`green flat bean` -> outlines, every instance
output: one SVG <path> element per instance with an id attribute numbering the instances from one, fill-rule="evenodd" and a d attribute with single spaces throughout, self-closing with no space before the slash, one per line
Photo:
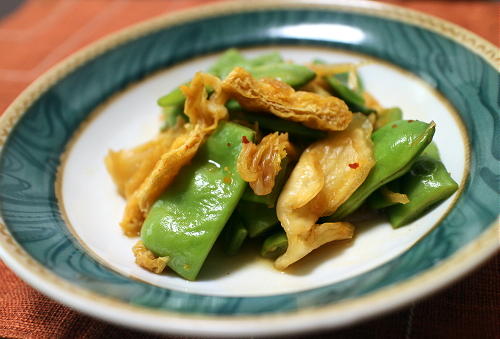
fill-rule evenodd
<path id="1" fill-rule="evenodd" d="M 181 87 L 176 87 L 176 88 L 167 94 L 161 97 L 157 100 L 157 104 L 162 107 L 166 107 L 173 106 L 183 105 L 185 100 L 185 97 L 180 88 Z M 189 82 L 186 82 L 185 85 L 189 84 Z"/>
<path id="2" fill-rule="evenodd" d="M 230 49 L 223 54 L 209 70 L 210 73 L 223 79 L 237 66 L 245 67 L 256 79 L 267 78 L 273 78 L 278 79 L 286 83 L 295 88 L 299 87 L 310 81 L 315 77 L 315 73 L 307 67 L 300 65 L 284 63 L 281 57 L 278 53 L 271 53 L 262 55 L 254 59 L 247 59 L 236 50 Z M 177 122 L 177 118 L 181 116 L 188 122 L 187 118 L 183 113 L 185 97 L 180 88 L 176 88 L 169 93 L 159 98 L 157 102 L 159 106 L 163 107 L 164 121 L 164 125 L 163 129 L 173 126 Z M 235 104 L 235 101 L 231 101 L 228 106 L 233 109 L 237 109 L 241 106 Z"/>
<path id="3" fill-rule="evenodd" d="M 188 117 L 184 114 L 183 109 L 183 105 L 181 106 L 174 106 L 164 107 L 162 108 L 163 122 L 161 128 L 162 132 L 163 131 L 171 127 L 176 125 L 177 123 L 178 118 L 183 118 L 185 122 L 189 121 Z"/>
<path id="4" fill-rule="evenodd" d="M 431 142 L 425 149 L 422 153 L 422 156 L 427 156 L 439 161 L 441 160 L 439 150 L 435 142 Z"/>
<path id="5" fill-rule="evenodd" d="M 432 157 L 425 155 L 421 155 L 415 162 L 409 172 L 400 179 L 402 190 L 409 197 L 410 203 L 402 205 L 400 204 L 387 208 L 387 213 L 390 222 L 394 229 L 405 225 L 422 215 L 425 211 L 451 196 L 458 188 L 457 184 L 451 177 L 442 162 Z"/>
<path id="6" fill-rule="evenodd" d="M 254 67 L 257 66 L 273 64 L 277 64 L 285 62 L 283 58 L 279 52 L 276 51 L 268 53 L 262 54 L 249 60 L 250 64 Z"/>
<path id="7" fill-rule="evenodd" d="M 391 200 L 386 196 L 382 190 L 384 188 L 391 192 L 400 193 L 401 189 L 399 180 L 394 180 L 385 185 L 378 189 L 373 193 L 371 194 L 367 200 L 367 202 L 370 208 L 377 210 L 389 207 L 390 206 L 398 204 L 398 203 Z"/>
<path id="8" fill-rule="evenodd" d="M 406 173 L 411 167 L 414 160 L 418 157 L 431 141 L 435 131 L 435 123 L 430 124 L 418 121 L 409 121 L 401 120 L 385 126 L 373 133 L 372 138 L 374 145 L 373 151 L 376 163 L 363 183 L 351 196 L 348 200 L 341 205 L 334 214 L 326 219 L 331 221 L 340 220 L 355 211 L 366 199 L 371 194 L 380 187 L 392 181 Z"/>
<path id="9" fill-rule="evenodd" d="M 365 100 L 363 96 L 363 87 L 361 79 L 357 73 L 356 74 L 358 80 L 359 86 L 355 89 L 349 88 L 348 83 L 349 71 L 344 73 L 340 73 L 325 77 L 325 79 L 329 85 L 331 90 L 332 94 L 343 100 L 349 107 L 353 112 L 360 112 L 364 114 L 369 114 L 375 112 L 375 110 L 370 108 L 365 104 Z"/>
<path id="10" fill-rule="evenodd" d="M 368 199 L 368 205 L 373 209 L 381 209 L 389 207 L 389 206 L 398 205 L 398 203 L 390 200 L 381 190 L 385 187 L 390 191 L 393 192 L 401 193 L 402 182 L 406 176 L 406 175 L 390 182 L 384 186 L 376 190 Z M 431 142 L 424 150 L 420 156 L 428 156 L 438 161 L 440 161 L 439 151 L 435 143 Z"/>
<path id="11" fill-rule="evenodd" d="M 266 113 L 242 112 L 239 104 L 229 101 L 231 109 L 230 113 L 231 119 L 248 121 L 253 123 L 257 122 L 260 128 L 270 131 L 277 131 L 287 133 L 292 137 L 303 139 L 313 140 L 326 137 L 327 133 L 326 132 L 309 128 L 299 123 L 278 118 L 270 114 Z"/>
<path id="12" fill-rule="evenodd" d="M 225 226 L 222 232 L 222 237 L 224 250 L 226 254 L 231 255 L 235 255 L 240 249 L 244 242 L 247 237 L 248 233 L 247 229 L 245 228 L 237 211 L 234 211 L 229 220 Z"/>
<path id="13" fill-rule="evenodd" d="M 384 109 L 378 113 L 376 124 L 376 129 L 378 129 L 386 125 L 395 121 L 401 120 L 403 116 L 403 114 L 402 110 L 398 107 L 392 107 L 394 108 L 390 108 Z"/>
<path id="14" fill-rule="evenodd" d="M 279 223 L 278 219 L 276 215 L 276 210 L 273 208 L 269 208 L 263 204 L 246 201 L 241 200 L 237 206 L 237 210 L 242 220 L 244 225 L 248 231 L 249 238 L 254 238 L 262 234 L 271 229 Z"/>
<path id="15" fill-rule="evenodd" d="M 268 78 L 273 78 L 281 81 L 288 84 L 294 88 L 298 88 L 306 84 L 315 78 L 316 75 L 314 71 L 313 71 L 307 67 L 301 65 L 285 63 L 280 64 L 269 64 L 255 67 L 251 67 L 247 70 L 257 79 Z"/>
<path id="16" fill-rule="evenodd" d="M 201 146 L 191 164 L 183 168 L 167 191 L 154 203 L 143 225 L 141 232 L 141 237 L 146 247 L 158 256 L 167 256 L 171 258 L 167 265 L 184 278 L 194 280 L 199 272 L 205 259 L 224 226 L 233 212 L 240 199 L 247 184 L 240 177 L 237 173 L 236 164 L 241 148 L 241 140 L 244 135 L 249 140 L 254 138 L 254 131 L 237 124 L 222 122 L 214 133 L 208 137 L 205 143 Z"/>
<path id="17" fill-rule="evenodd" d="M 234 49 L 229 49 L 220 56 L 215 62 L 208 70 L 209 73 L 214 75 L 222 79 L 236 66 L 242 66 L 247 64 L 247 60 L 238 50 Z"/>
<path id="18" fill-rule="evenodd" d="M 262 257 L 271 259 L 275 259 L 285 253 L 287 249 L 288 245 L 287 237 L 285 231 L 279 231 L 271 235 L 266 238 L 263 243 L 260 253 Z"/>
<path id="19" fill-rule="evenodd" d="M 278 52 L 273 52 L 261 55 L 256 57 L 252 59 L 248 59 L 243 56 L 238 50 L 234 49 L 229 49 L 220 57 L 217 60 L 213 66 L 209 68 L 209 73 L 210 73 L 222 79 L 226 78 L 229 73 L 237 66 L 243 67 L 249 70 L 249 71 L 255 67 L 261 67 L 259 66 L 269 65 L 280 64 L 284 62 L 281 56 Z"/>
<path id="20" fill-rule="evenodd" d="M 189 121 L 188 117 L 183 113 L 184 107 L 185 97 L 179 86 L 167 94 L 161 97 L 157 100 L 157 104 L 162 108 L 163 120 L 163 124 L 160 130 L 164 130 L 170 127 L 175 126 L 179 117 L 182 117 L 185 121 Z"/>

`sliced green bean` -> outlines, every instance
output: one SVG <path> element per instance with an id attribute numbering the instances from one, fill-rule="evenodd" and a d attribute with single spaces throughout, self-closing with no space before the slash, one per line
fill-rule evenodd
<path id="1" fill-rule="evenodd" d="M 184 107 L 185 97 L 179 86 L 167 94 L 161 97 L 157 100 L 157 104 L 162 108 L 163 120 L 163 124 L 161 128 L 163 130 L 173 126 L 177 123 L 177 118 L 181 117 L 187 121 L 189 121 L 188 117 L 183 113 Z"/>
<path id="2" fill-rule="evenodd" d="M 185 97 L 180 88 L 181 87 L 176 87 L 176 88 L 167 94 L 161 97 L 157 100 L 157 104 L 162 107 L 167 107 L 172 106 L 183 105 L 185 100 Z M 188 82 L 184 84 L 188 84 L 190 82 Z"/>
<path id="3" fill-rule="evenodd" d="M 237 210 L 242 220 L 244 225 L 248 231 L 248 234 L 250 238 L 256 237 L 271 229 L 278 224 L 278 220 L 276 214 L 276 210 L 273 208 L 269 208 L 263 204 L 246 201 L 241 200 L 237 206 Z"/>
<path id="4" fill-rule="evenodd" d="M 257 79 L 268 78 L 273 78 L 281 81 L 295 88 L 298 88 L 306 84 L 315 78 L 316 75 L 314 71 L 305 66 L 295 64 L 285 63 L 280 64 L 269 64 L 256 67 L 251 67 L 247 70 Z"/>
<path id="5" fill-rule="evenodd" d="M 161 128 L 162 131 L 167 129 L 177 124 L 177 120 L 180 118 L 184 119 L 185 122 L 189 121 L 188 117 L 183 113 L 183 106 L 172 106 L 168 107 L 163 107 L 162 109 L 163 121 Z"/>
<path id="6" fill-rule="evenodd" d="M 417 159 L 408 173 L 400 179 L 402 190 L 409 197 L 410 203 L 402 205 L 400 204 L 387 208 L 387 212 L 391 225 L 396 228 L 406 225 L 420 216 L 438 203 L 448 198 L 458 189 L 458 185 L 452 178 L 441 161 L 427 155 L 423 155 Z"/>
<path id="7" fill-rule="evenodd" d="M 223 247 L 226 254 L 231 255 L 237 254 L 244 242 L 247 237 L 248 233 L 247 229 L 245 228 L 237 211 L 234 211 L 229 220 L 225 226 L 222 232 Z"/>
<path id="8" fill-rule="evenodd" d="M 345 102 L 353 112 L 360 112 L 364 114 L 369 114 L 375 112 L 375 110 L 370 108 L 365 104 L 365 100 L 363 96 L 363 86 L 359 76 L 356 71 L 356 77 L 359 79 L 358 82 L 359 83 L 358 88 L 354 89 L 349 88 L 348 84 L 349 72 L 340 73 L 325 77 L 325 79 L 329 85 L 331 90 L 332 94 L 345 101 Z"/>
<path id="9" fill-rule="evenodd" d="M 316 65 L 324 65 L 328 63 L 324 60 L 319 58 L 314 58 L 316 59 L 313 59 L 312 63 Z"/>
<path id="10" fill-rule="evenodd" d="M 266 238 L 263 243 L 260 253 L 262 257 L 271 259 L 275 259 L 285 253 L 287 249 L 288 245 L 287 237 L 285 231 L 279 231 L 271 235 Z"/>
<path id="11" fill-rule="evenodd" d="M 435 131 L 435 124 L 418 121 L 410 121 L 401 120 L 385 126 L 373 133 L 372 138 L 374 145 L 373 151 L 376 162 L 370 173 L 363 183 L 351 196 L 347 201 L 342 204 L 332 216 L 326 218 L 326 220 L 336 221 L 342 219 L 356 210 L 367 198 L 371 194 L 380 187 L 392 181 L 406 173 L 411 167 L 416 158 L 418 157 L 431 141 Z"/>
<path id="12" fill-rule="evenodd" d="M 252 140 L 255 132 L 238 124 L 222 122 L 215 132 L 211 134 L 200 148 L 190 165 L 184 167 L 176 177 L 174 182 L 160 197 L 152 206 L 143 225 L 141 232 L 141 237 L 146 247 L 158 256 L 166 256 L 170 258 L 168 266 L 184 278 L 194 280 L 198 274 L 208 254 L 224 226 L 233 212 L 241 197 L 247 184 L 240 177 L 237 173 L 236 164 L 241 148 L 241 140 L 243 136 Z"/>
<path id="13" fill-rule="evenodd" d="M 253 67 L 272 64 L 279 64 L 284 62 L 283 58 L 279 52 L 273 51 L 275 52 L 272 52 L 260 55 L 254 58 L 249 60 L 249 62 Z"/>
<path id="14" fill-rule="evenodd" d="M 208 72 L 222 79 L 226 77 L 229 72 L 236 66 L 244 66 L 247 62 L 246 58 L 236 49 L 229 49 L 220 56 L 215 62 L 208 70 Z"/>
<path id="15" fill-rule="evenodd" d="M 237 109 L 241 107 L 236 103 L 231 103 L 231 109 L 230 113 L 231 119 L 248 121 L 253 123 L 257 122 L 260 128 L 270 131 L 277 131 L 287 133 L 292 137 L 308 139 L 318 139 L 326 137 L 327 133 L 323 131 L 313 129 L 306 127 L 302 124 L 291 121 L 281 119 L 268 113 L 264 113 L 242 112 Z"/>
<path id="16" fill-rule="evenodd" d="M 392 107 L 394 108 L 390 108 L 384 109 L 378 113 L 376 124 L 376 129 L 378 129 L 386 125 L 395 121 L 401 120 L 403 116 L 403 114 L 402 110 L 398 107 Z"/>
<path id="17" fill-rule="evenodd" d="M 283 63 L 283 60 L 280 54 L 276 52 L 272 52 L 267 54 L 264 54 L 252 59 L 248 59 L 243 56 L 238 50 L 234 49 L 230 49 L 225 52 L 215 63 L 212 67 L 209 68 L 209 72 L 217 76 L 222 79 L 226 78 L 229 73 L 237 66 L 243 67 L 249 70 L 249 71 L 255 67 L 259 67 L 261 66 L 279 64 Z"/>
<path id="18" fill-rule="evenodd" d="M 422 153 L 422 156 L 425 156 L 424 155 L 434 159 L 438 161 L 441 161 L 439 150 L 435 142 L 431 142 L 424 150 Z"/>

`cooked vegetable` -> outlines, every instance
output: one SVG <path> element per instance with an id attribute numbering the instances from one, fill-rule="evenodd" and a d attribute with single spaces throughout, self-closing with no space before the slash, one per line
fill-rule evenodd
<path id="1" fill-rule="evenodd" d="M 363 90 L 359 76 L 356 71 L 340 73 L 325 77 L 333 94 L 345 101 L 351 111 L 356 112 L 360 112 L 365 114 L 369 114 L 375 112 L 375 110 L 367 106 L 363 94 Z M 349 86 L 351 82 L 353 85 Z M 353 81 L 350 79 L 356 79 Z"/>
<path id="2" fill-rule="evenodd" d="M 281 64 L 269 64 L 256 67 L 249 69 L 249 71 L 254 78 L 259 79 L 272 78 L 283 82 L 296 89 L 304 85 L 310 81 L 314 78 L 316 74 L 310 69 L 304 66 L 294 64 L 286 63 Z"/>
<path id="3" fill-rule="evenodd" d="M 406 204 L 410 201 L 407 195 L 402 193 L 397 193 L 401 191 L 401 185 L 405 178 L 394 180 L 383 186 L 377 190 L 369 197 L 368 202 L 369 206 L 373 209 L 382 209 L 398 204 Z M 440 161 L 439 152 L 434 142 L 431 142 L 424 150 L 421 155 L 421 157 L 425 155 L 435 159 L 435 160 Z"/>
<path id="4" fill-rule="evenodd" d="M 266 54 L 264 54 L 252 59 L 249 59 L 242 55 L 238 50 L 234 49 L 229 49 L 217 59 L 217 60 L 209 69 L 209 73 L 213 74 L 223 80 L 235 67 L 243 67 L 249 69 L 265 65 L 271 65 L 282 64 L 284 61 L 279 53 L 273 52 Z"/>
<path id="5" fill-rule="evenodd" d="M 409 197 L 410 203 L 403 205 L 396 205 L 388 208 L 387 213 L 390 222 L 393 227 L 397 228 L 407 224 L 423 214 L 427 210 L 433 207 L 437 203 L 448 198 L 458 189 L 458 185 L 451 177 L 442 162 L 432 157 L 426 155 L 422 155 L 417 159 L 408 173 L 400 179 L 401 187 L 401 191 Z"/>
<path id="6" fill-rule="evenodd" d="M 140 239 L 132 248 L 135 259 L 135 263 L 140 266 L 150 271 L 158 274 L 164 271 L 169 261 L 169 257 L 157 257 L 155 254 L 145 247 L 143 242 Z"/>
<path id="7" fill-rule="evenodd" d="M 230 114 L 232 119 L 240 121 L 248 121 L 253 123 L 257 123 L 260 128 L 269 131 L 277 131 L 287 133 L 292 137 L 303 139 L 307 139 L 314 140 L 326 137 L 326 132 L 309 128 L 299 123 L 287 120 L 284 120 L 274 116 L 270 115 L 248 112 L 242 112 L 241 107 L 238 103 L 238 112 L 232 111 Z M 230 111 L 236 109 L 233 107 L 227 107 Z"/>
<path id="8" fill-rule="evenodd" d="M 165 130 L 176 125 L 180 117 L 185 121 L 189 120 L 187 116 L 184 113 L 184 107 L 185 97 L 179 86 L 176 88 L 164 96 L 163 96 L 157 100 L 157 104 L 162 108 L 163 126 L 162 124 L 161 130 Z M 187 83 L 183 85 L 189 85 Z"/>
<path id="9" fill-rule="evenodd" d="M 431 142 L 424 150 L 422 153 L 422 155 L 428 156 L 436 160 L 440 161 L 441 159 L 437 145 L 433 142 Z"/>
<path id="10" fill-rule="evenodd" d="M 270 194 L 275 186 L 275 179 L 281 169 L 281 162 L 287 156 L 287 152 L 293 152 L 292 147 L 288 139 L 288 135 L 276 133 L 266 135 L 257 145 L 247 140 L 243 142 L 242 150 L 238 158 L 237 168 L 239 173 L 243 180 L 247 181 L 255 194 L 261 196 Z"/>
<path id="11" fill-rule="evenodd" d="M 276 215 L 276 208 L 270 208 L 262 204 L 246 201 L 241 200 L 237 208 L 237 210 L 244 225 L 248 232 L 249 237 L 252 238 L 259 236 L 264 233 L 271 229 L 278 224 L 278 219 Z"/>
<path id="12" fill-rule="evenodd" d="M 141 240 L 132 248 L 137 265 L 156 273 L 162 272 L 167 265 L 184 278 L 194 280 L 218 237 L 227 255 L 235 255 L 246 241 L 262 241 L 261 256 L 275 260 L 274 266 L 282 271 L 325 243 L 354 237 L 354 224 L 341 220 L 358 209 L 365 201 L 372 207 L 385 212 L 394 228 L 407 224 L 456 191 L 457 186 L 440 161 L 437 147 L 431 143 L 436 124 L 402 119 L 400 108 L 384 108 L 364 87 L 357 69 L 367 62 L 356 64 L 331 64 L 318 62 L 305 66 L 287 62 L 276 52 L 249 59 L 236 50 L 232 49 L 224 53 L 206 73 L 197 72 L 191 80 L 158 100 L 164 115 L 164 129 L 151 141 L 129 150 L 111 151 L 106 158 L 106 165 L 120 193 L 127 201 L 121 226 L 127 236 L 141 235 Z"/>
<path id="13" fill-rule="evenodd" d="M 328 242 L 351 238 L 354 228 L 351 224 L 343 222 L 315 224 L 320 217 L 332 214 L 364 181 L 374 164 L 371 136 L 372 126 L 366 117 L 359 114 L 355 114 L 352 122 L 346 130 L 331 135 L 325 139 L 314 143 L 303 152 L 278 199 L 276 211 L 282 226 L 287 234 L 288 242 L 287 251 L 275 261 L 275 268 L 282 270 L 303 257 L 316 248 Z"/>
<path id="14" fill-rule="evenodd" d="M 209 73 L 223 79 L 237 66 L 243 67 L 249 71 L 256 79 L 269 78 L 273 78 L 282 81 L 295 88 L 297 88 L 307 83 L 315 77 L 315 73 L 307 67 L 299 65 L 284 63 L 279 53 L 271 53 L 262 55 L 253 59 L 247 59 L 235 49 L 230 49 L 223 54 L 209 70 Z M 185 97 L 179 86 L 169 93 L 159 98 L 157 102 L 163 111 L 164 123 L 163 128 L 167 128 L 175 125 L 179 116 L 186 121 L 190 120 L 183 112 Z M 188 85 L 189 83 L 183 84 Z"/>
<path id="15" fill-rule="evenodd" d="M 378 114 L 378 118 L 376 122 L 375 129 L 378 129 L 386 125 L 395 121 L 402 120 L 402 115 L 403 117 L 402 111 L 401 109 L 397 107 L 392 107 L 394 108 L 389 108 L 381 110 Z"/>
<path id="16" fill-rule="evenodd" d="M 151 171 L 136 190 L 127 198 L 127 203 L 121 225 L 127 235 L 137 235 L 146 216 L 152 204 L 171 183 L 182 167 L 189 163 L 206 137 L 217 127 L 219 120 L 226 118 L 228 114 L 225 104 L 227 100 L 226 94 L 222 90 L 219 79 L 208 74 L 197 73 L 188 87 L 184 85 L 181 89 L 186 97 L 184 113 L 190 118 L 190 124 L 183 126 L 182 130 L 163 153 L 155 152 L 159 157 Z M 206 86 L 213 88 L 213 93 L 208 97 Z"/>
<path id="17" fill-rule="evenodd" d="M 271 193 L 264 195 L 256 195 L 253 190 L 248 186 L 242 197 L 242 200 L 254 202 L 266 205 L 268 207 L 274 207 L 277 199 L 292 169 L 292 164 L 289 155 L 282 160 L 280 165 L 281 169 L 277 175 L 275 180 L 275 184 L 273 188 Z"/>
<path id="18" fill-rule="evenodd" d="M 283 119 L 299 122 L 310 128 L 331 131 L 342 130 L 346 128 L 352 119 L 352 115 L 343 101 L 335 97 L 324 97 L 313 93 L 301 91 L 296 91 L 291 87 L 280 81 L 268 78 L 257 80 L 247 71 L 240 67 L 236 67 L 223 82 L 224 89 L 240 103 L 245 110 L 260 112 L 268 112 Z"/>
<path id="19" fill-rule="evenodd" d="M 247 184 L 238 175 L 236 169 L 236 163 L 241 147 L 242 137 L 253 140 L 253 131 L 242 126 L 232 123 L 221 123 L 220 127 L 211 135 L 200 149 L 190 165 L 186 166 L 178 176 L 173 184 L 153 205 L 142 228 L 141 237 L 146 247 L 159 256 L 168 256 L 170 260 L 167 265 L 184 278 L 191 280 L 195 279 L 215 241 L 234 210 Z"/>
<path id="20" fill-rule="evenodd" d="M 136 236 L 140 231 L 141 227 L 149 208 L 154 201 L 173 180 L 182 167 L 189 163 L 196 153 L 198 148 L 203 140 L 203 134 L 197 129 L 188 130 L 183 127 L 183 133 L 182 131 L 162 154 L 155 152 L 155 155 L 159 155 L 158 159 L 154 158 L 154 166 L 134 192 L 127 196 L 127 202 L 122 220 L 120 224 L 126 235 L 131 236 Z"/>
<path id="21" fill-rule="evenodd" d="M 367 197 L 377 189 L 387 183 L 405 174 L 411 167 L 414 161 L 431 141 L 435 130 L 435 125 L 433 122 L 428 124 L 420 121 L 401 120 L 385 126 L 373 133 L 372 139 L 374 144 L 374 153 L 376 164 L 370 174 L 356 192 L 354 192 L 346 202 L 342 204 L 335 213 L 325 220 L 339 220 L 347 216 L 353 212 L 364 202 Z"/>
<path id="22" fill-rule="evenodd" d="M 288 242 L 286 233 L 282 231 L 279 231 L 267 237 L 263 243 L 260 253 L 262 257 L 271 259 L 275 259 L 285 253 L 288 246 Z"/>
<path id="23" fill-rule="evenodd" d="M 225 253 L 229 255 L 235 255 L 239 251 L 245 240 L 247 238 L 248 232 L 241 220 L 241 218 L 236 210 L 235 210 L 226 224 L 222 232 L 222 236 L 224 249 Z"/>
<path id="24" fill-rule="evenodd" d="M 368 199 L 368 205 L 373 209 L 382 209 L 393 205 L 400 204 L 407 204 L 410 200 L 406 194 L 399 193 L 400 189 L 399 180 L 394 180 L 375 191 Z"/>

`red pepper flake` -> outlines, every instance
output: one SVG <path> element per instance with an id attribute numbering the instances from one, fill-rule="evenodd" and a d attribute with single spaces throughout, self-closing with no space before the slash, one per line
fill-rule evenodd
<path id="1" fill-rule="evenodd" d="M 232 183 L 232 178 L 228 176 L 227 176 L 225 177 L 224 177 L 223 181 L 225 182 L 223 183 L 230 184 Z"/>
<path id="2" fill-rule="evenodd" d="M 359 163 L 352 163 L 348 165 L 351 169 L 357 169 L 359 167 Z"/>
<path id="3" fill-rule="evenodd" d="M 414 120 L 408 120 L 408 123 L 410 123 L 414 122 Z"/>
<path id="4" fill-rule="evenodd" d="M 227 146 L 230 147 L 233 145 L 231 143 L 227 143 Z"/>
<path id="5" fill-rule="evenodd" d="M 393 124 L 392 127 L 392 128 L 396 128 L 397 126 L 397 124 Z"/>
<path id="6" fill-rule="evenodd" d="M 249 141 L 246 136 L 242 136 L 242 143 L 247 144 L 249 143 Z"/>

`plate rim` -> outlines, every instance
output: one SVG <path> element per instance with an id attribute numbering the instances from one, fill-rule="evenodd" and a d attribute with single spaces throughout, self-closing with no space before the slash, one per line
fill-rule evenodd
<path id="1" fill-rule="evenodd" d="M 305 309 L 290 313 L 230 317 L 206 315 L 180 314 L 163 310 L 157 311 L 132 305 L 77 287 L 52 273 L 26 253 L 11 235 L 0 216 L 0 258 L 19 276 L 29 284 L 52 298 L 84 313 L 104 319 L 120 325 L 126 325 L 145 330 L 200 335 L 219 335 L 227 336 L 240 334 L 265 335 L 295 333 L 316 329 L 334 328 L 346 325 L 393 310 L 419 298 L 437 291 L 474 269 L 500 248 L 500 229 L 498 219 L 474 240 L 437 266 L 404 281 L 358 298 L 316 308 Z M 284 8 L 305 8 L 339 10 L 391 19 L 425 28 L 455 41 L 481 57 L 498 70 L 498 52 L 494 45 L 461 27 L 430 15 L 393 5 L 361 0 L 312 0 L 281 0 L 263 1 L 259 0 L 252 2 L 223 2 L 194 7 L 186 10 L 169 13 L 149 19 L 102 38 L 64 59 L 40 76 L 17 97 L 0 118 L 0 153 L 12 129 L 31 105 L 49 88 L 75 69 L 117 46 L 172 25 L 218 15 Z M 371 308 L 362 307 L 369 302 Z M 255 321 L 259 321 L 259 326 L 255 327 Z M 164 320 L 176 320 L 171 323 Z M 392 300 L 387 299 L 392 294 Z"/>

